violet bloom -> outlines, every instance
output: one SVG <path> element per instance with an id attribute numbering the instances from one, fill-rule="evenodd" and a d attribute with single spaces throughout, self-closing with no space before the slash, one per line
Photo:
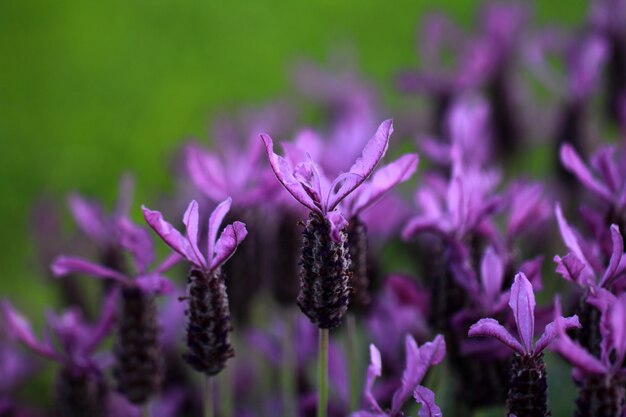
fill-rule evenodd
<path id="1" fill-rule="evenodd" d="M 71 417 L 86 416 L 104 416 L 104 404 L 106 393 L 106 386 L 102 366 L 95 352 L 113 327 L 115 315 L 116 292 L 111 292 L 104 303 L 98 322 L 92 325 L 85 323 L 79 311 L 71 308 L 59 316 L 51 314 L 47 315 L 48 330 L 44 339 L 38 339 L 32 329 L 30 322 L 7 301 L 0 302 L 0 312 L 5 322 L 7 330 L 11 336 L 39 356 L 62 365 L 56 377 L 55 407 L 59 415 Z"/>
<path id="2" fill-rule="evenodd" d="M 564 324 L 557 321 L 555 333 L 558 337 L 550 348 L 558 353 L 575 367 L 574 377 L 579 381 L 579 396 L 576 402 L 577 408 L 577 416 L 584 417 L 601 416 L 622 417 L 625 410 L 623 401 L 625 390 L 623 383 L 626 372 L 625 364 L 626 348 L 626 293 L 616 296 L 603 289 L 599 289 L 588 299 L 601 313 L 600 330 L 602 339 L 600 356 L 596 357 L 589 351 L 570 339 L 566 332 L 567 328 Z M 560 306 L 557 306 L 557 314 L 560 314 Z"/>
<path id="3" fill-rule="evenodd" d="M 210 376 L 217 374 L 225 367 L 226 361 L 234 355 L 228 333 L 232 331 L 232 327 L 226 289 L 220 267 L 233 255 L 237 247 L 248 236 L 245 224 L 237 221 L 225 227 L 218 239 L 218 233 L 221 225 L 231 206 L 232 199 L 228 198 L 216 207 L 209 217 L 206 253 L 199 248 L 199 210 L 197 201 L 191 202 L 183 217 L 183 222 L 186 227 L 186 234 L 182 235 L 169 223 L 164 220 L 160 212 L 142 208 L 146 222 L 150 225 L 166 244 L 188 261 L 192 266 L 189 276 L 189 282 L 187 290 L 188 310 L 187 343 L 188 351 L 184 356 L 186 361 L 196 370 Z"/>
<path id="4" fill-rule="evenodd" d="M 113 373 L 115 377 L 118 391 L 131 402 L 138 405 L 147 402 L 150 396 L 157 392 L 161 384 L 163 363 L 159 341 L 159 330 L 154 295 L 171 293 L 174 285 L 162 275 L 181 258 L 175 254 L 171 255 L 154 269 L 149 269 L 155 258 L 152 239 L 146 230 L 135 225 L 127 219 L 121 219 L 117 225 L 117 234 L 120 246 L 130 253 L 135 274 L 130 276 L 114 269 L 108 268 L 77 257 L 60 256 L 53 263 L 51 267 L 54 274 L 58 277 L 74 274 L 86 274 L 96 278 L 110 280 L 121 285 L 121 295 L 119 305 L 119 318 L 114 351 L 116 359 Z"/>
<path id="5" fill-rule="evenodd" d="M 400 386 L 394 393 L 391 400 L 391 409 L 383 410 L 374 396 L 372 389 L 376 378 L 382 376 L 382 364 L 380 352 L 374 345 L 370 345 L 370 358 L 371 362 L 367 370 L 364 392 L 364 399 L 367 409 L 353 413 L 350 417 L 403 417 L 402 408 L 411 395 L 422 406 L 418 414 L 422 417 L 442 417 L 441 411 L 435 402 L 435 394 L 429 389 L 420 384 L 429 368 L 441 362 L 445 356 L 446 348 L 443 336 L 439 335 L 431 342 L 425 343 L 420 347 L 411 336 L 407 336 L 405 341 L 406 353 L 406 368 L 402 376 L 402 381 Z"/>
<path id="6" fill-rule="evenodd" d="M 376 133 L 366 145 L 360 158 L 358 158 L 349 171 L 341 174 L 331 183 L 308 153 L 305 160 L 296 160 L 296 152 L 291 152 L 286 159 L 274 153 L 272 139 L 266 135 L 261 135 L 266 147 L 271 166 L 278 180 L 297 201 L 311 211 L 304 232 L 301 267 L 301 288 L 298 303 L 304 314 L 321 328 L 333 328 L 339 325 L 347 309 L 349 293 L 348 286 L 350 259 L 347 249 L 347 236 L 345 230 L 348 222 L 341 212 L 339 206 L 345 199 L 367 180 L 387 150 L 390 136 L 393 130 L 391 119 L 381 124 Z"/>
<path id="7" fill-rule="evenodd" d="M 517 339 L 497 321 L 491 318 L 483 318 L 470 327 L 468 335 L 472 337 L 483 336 L 494 338 L 512 350 L 514 355 L 511 367 L 507 404 L 508 412 L 519 417 L 527 417 L 548 416 L 549 412 L 547 408 L 547 382 L 543 351 L 557 336 L 556 325 L 567 329 L 581 326 L 577 316 L 565 318 L 559 316 L 545 327 L 544 332 L 536 343 L 533 343 L 535 331 L 535 299 L 532 285 L 523 273 L 518 273 L 511 288 L 509 304 L 513 314 L 518 332 Z"/>

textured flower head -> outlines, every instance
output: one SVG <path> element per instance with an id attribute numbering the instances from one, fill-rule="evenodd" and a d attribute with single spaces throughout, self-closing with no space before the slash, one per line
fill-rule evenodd
<path id="1" fill-rule="evenodd" d="M 49 314 L 47 317 L 48 331 L 43 339 L 38 339 L 35 334 L 28 319 L 18 312 L 9 301 L 0 301 L 0 315 L 4 320 L 6 329 L 11 336 L 36 354 L 45 358 L 62 364 L 69 369 L 77 373 L 94 372 L 99 372 L 101 367 L 94 355 L 100 343 L 108 335 L 112 328 L 115 320 L 115 306 L 118 293 L 114 291 L 109 294 L 105 300 L 98 322 L 92 325 L 85 323 L 81 314 L 77 309 L 70 309 L 59 315 Z M 50 339 L 49 334 L 54 335 L 54 340 Z"/>
<path id="2" fill-rule="evenodd" d="M 524 356 L 535 356 L 541 353 L 557 336 L 556 324 L 566 329 L 580 327 L 578 317 L 574 316 L 565 318 L 560 316 L 546 326 L 543 333 L 535 344 L 534 340 L 535 328 L 535 299 L 532 285 L 523 273 L 518 273 L 511 288 L 509 304 L 513 314 L 518 332 L 517 339 L 495 319 L 489 318 L 483 318 L 469 328 L 469 337 L 485 336 L 493 337 L 518 354 Z"/>
<path id="3" fill-rule="evenodd" d="M 348 172 L 340 174 L 332 183 L 326 178 L 317 163 L 312 159 L 310 154 L 306 153 L 304 158 L 297 158 L 293 154 L 282 157 L 274 153 L 272 140 L 268 135 L 262 134 L 261 137 L 265 144 L 271 167 L 279 181 L 295 199 L 308 209 L 317 213 L 329 221 L 331 228 L 331 236 L 335 241 L 339 241 L 339 232 L 347 225 L 347 221 L 337 209 L 338 205 L 350 194 L 356 190 L 370 176 L 388 148 L 389 138 L 393 130 L 392 121 L 388 120 L 380 125 L 376 133 L 366 145 L 360 158 L 357 159 Z"/>
<path id="4" fill-rule="evenodd" d="M 161 213 L 142 206 L 144 216 L 146 221 L 167 245 L 188 261 L 203 271 L 210 273 L 226 262 L 234 253 L 237 247 L 247 236 L 247 231 L 244 223 L 237 221 L 225 227 L 218 239 L 218 233 L 224 218 L 230 209 L 232 201 L 230 197 L 218 205 L 211 214 L 208 223 L 207 249 L 204 253 L 199 246 L 200 239 L 199 230 L 199 210 L 197 201 L 191 201 L 183 217 L 183 222 L 186 227 L 186 234 L 182 235 L 169 223 L 164 220 Z"/>
<path id="5" fill-rule="evenodd" d="M 134 224 L 125 217 L 118 220 L 116 227 L 116 235 L 119 246 L 130 254 L 133 266 L 132 271 L 121 271 L 106 267 L 78 257 L 66 256 L 59 256 L 53 261 L 51 268 L 54 275 L 60 277 L 75 273 L 88 275 L 97 278 L 110 279 L 124 285 L 135 285 L 147 293 L 165 294 L 173 291 L 173 284 L 162 274 L 182 259 L 176 254 L 171 255 L 153 269 L 148 269 L 155 259 L 153 242 L 147 230 Z"/>
<path id="6" fill-rule="evenodd" d="M 439 335 L 431 342 L 425 343 L 420 347 L 411 336 L 406 336 L 405 342 L 406 352 L 406 368 L 403 374 L 400 387 L 394 392 L 391 402 L 391 409 L 386 411 L 381 408 L 373 394 L 372 389 L 376 378 L 382 376 L 382 364 L 380 352 L 374 345 L 370 345 L 370 364 L 367 370 L 364 397 L 368 410 L 354 412 L 350 417 L 399 417 L 403 415 L 401 411 L 404 404 L 412 394 L 416 401 L 423 405 L 419 412 L 419 417 L 442 417 L 441 411 L 435 402 L 435 393 L 420 384 L 426 373 L 431 366 L 438 364 L 443 360 L 446 350 L 445 342 L 443 336 Z"/>
<path id="7" fill-rule="evenodd" d="M 588 302 L 601 311 L 600 332 L 602 338 L 600 359 L 596 357 L 569 337 L 566 332 L 567 328 L 563 323 L 557 323 L 555 330 L 557 338 L 552 345 L 551 348 L 562 356 L 574 366 L 578 372 L 588 375 L 604 376 L 617 374 L 626 375 L 626 370 L 624 360 L 626 356 L 626 293 L 616 296 L 603 289 L 598 289 L 589 297 Z M 560 306 L 557 301 L 556 315 L 560 315 Z"/>

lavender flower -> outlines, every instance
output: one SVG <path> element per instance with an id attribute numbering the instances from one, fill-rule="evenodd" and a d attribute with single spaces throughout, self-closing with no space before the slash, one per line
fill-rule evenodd
<path id="1" fill-rule="evenodd" d="M 1 301 L 0 311 L 4 319 L 7 330 L 11 336 L 36 354 L 61 365 L 57 378 L 55 390 L 55 404 L 58 415 L 71 417 L 76 416 L 104 416 L 104 402 L 106 394 L 106 387 L 101 365 L 95 355 L 97 348 L 113 327 L 115 315 L 116 292 L 111 292 L 104 303 L 98 322 L 91 326 L 84 322 L 79 311 L 75 309 L 70 309 L 58 316 L 50 314 L 47 318 L 49 330 L 54 337 L 54 341 L 48 337 L 41 340 L 37 338 L 28 320 L 12 307 L 8 301 Z"/>
<path id="2" fill-rule="evenodd" d="M 161 213 L 142 207 L 146 221 L 166 244 L 191 263 L 192 267 L 189 275 L 188 294 L 187 298 L 189 305 L 188 311 L 187 342 L 188 351 L 185 355 L 185 360 L 196 370 L 210 376 L 215 375 L 224 368 L 226 361 L 234 355 L 228 334 L 232 329 L 226 289 L 220 267 L 233 255 L 237 247 L 247 235 L 245 224 L 237 221 L 225 228 L 219 238 L 217 236 L 221 223 L 230 209 L 232 200 L 228 198 L 217 206 L 210 216 L 208 224 L 207 249 L 204 255 L 199 246 L 199 210 L 197 201 L 191 202 L 183 217 L 183 222 L 187 228 L 185 237 L 162 218 Z"/>
<path id="3" fill-rule="evenodd" d="M 549 412 L 547 408 L 547 383 L 545 367 L 543 359 L 543 351 L 557 336 L 555 325 L 567 329 L 581 326 L 576 316 L 565 318 L 559 316 L 552 322 L 548 324 L 536 344 L 533 343 L 535 328 L 535 299 L 532 285 L 523 273 L 518 273 L 511 288 L 509 304 L 514 316 L 518 332 L 518 339 L 511 335 L 502 325 L 492 318 L 484 318 L 471 326 L 468 334 L 470 337 L 483 336 L 493 337 L 515 352 L 511 368 L 507 406 L 510 413 L 519 417 L 549 416 Z"/>
<path id="4" fill-rule="evenodd" d="M 382 123 L 374 136 L 365 147 L 361 157 L 357 159 L 349 172 L 339 175 L 332 183 L 324 176 L 320 168 L 307 152 L 305 160 L 296 160 L 295 152 L 291 152 L 286 159 L 274 153 L 272 139 L 266 135 L 261 135 L 266 147 L 271 166 L 278 180 L 296 200 L 311 211 L 304 232 L 301 267 L 301 284 L 298 304 L 305 315 L 321 328 L 333 328 L 339 325 L 347 309 L 349 292 L 348 285 L 348 272 L 350 265 L 350 260 L 346 242 L 347 238 L 345 228 L 349 223 L 338 209 L 340 203 L 366 181 L 386 152 L 390 136 L 393 130 L 391 119 Z"/>
<path id="5" fill-rule="evenodd" d="M 442 417 L 441 411 L 435 402 L 435 394 L 429 389 L 420 384 L 429 368 L 434 365 L 438 364 L 443 360 L 446 350 L 445 342 L 442 336 L 438 335 L 432 342 L 425 343 L 420 348 L 411 336 L 407 336 L 405 340 L 406 354 L 406 368 L 402 376 L 401 386 L 395 391 L 391 400 L 391 409 L 383 410 L 374 396 L 372 390 L 376 378 L 382 376 L 382 366 L 380 353 L 374 345 L 370 345 L 370 358 L 371 362 L 368 368 L 364 391 L 364 401 L 368 409 L 351 414 L 351 417 L 398 417 L 403 416 L 402 411 L 403 406 L 411 395 L 423 406 L 419 412 L 419 417 Z"/>
<path id="6" fill-rule="evenodd" d="M 161 383 L 163 363 L 159 341 L 159 330 L 154 299 L 154 294 L 166 294 L 173 291 L 173 284 L 161 274 L 180 260 L 180 256 L 172 254 L 153 270 L 148 269 L 155 259 L 152 239 L 146 230 L 135 225 L 127 219 L 120 219 L 116 228 L 120 246 L 130 252 L 136 276 L 132 277 L 119 271 L 95 264 L 81 258 L 62 256 L 57 258 L 52 265 L 53 273 L 58 277 L 79 273 L 83 273 L 96 278 L 111 280 L 121 285 L 121 296 L 119 306 L 119 318 L 114 351 L 116 358 L 114 373 L 118 391 L 134 404 L 144 404 L 159 388 Z"/>

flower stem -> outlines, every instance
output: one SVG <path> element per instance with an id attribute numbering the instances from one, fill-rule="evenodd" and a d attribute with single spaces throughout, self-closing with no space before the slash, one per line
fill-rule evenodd
<path id="1" fill-rule="evenodd" d="M 233 373 L 233 367 L 231 363 L 231 366 L 227 366 L 221 373 L 221 380 L 218 386 L 219 387 L 218 398 L 219 398 L 218 405 L 218 413 L 220 417 L 231 417 L 233 414 L 233 387 L 232 383 Z"/>
<path id="2" fill-rule="evenodd" d="M 318 381 L 319 391 L 317 417 L 327 417 L 328 399 L 328 344 L 329 330 L 321 328 L 319 330 L 319 377 Z"/>
<path id="3" fill-rule="evenodd" d="M 205 385 L 204 408 L 204 417 L 214 417 L 214 412 L 213 389 L 213 378 L 206 376 L 205 379 Z"/>
<path id="4" fill-rule="evenodd" d="M 150 411 L 148 402 L 147 402 L 141 406 L 141 416 L 144 417 L 150 417 Z"/>
<path id="5" fill-rule="evenodd" d="M 280 379 L 283 408 L 283 415 L 288 416 L 298 416 L 296 399 L 297 398 L 295 377 L 296 369 L 295 344 L 293 314 L 288 314 L 292 311 L 287 311 L 286 330 L 283 339 L 283 361 L 280 372 Z"/>
<path id="6" fill-rule="evenodd" d="M 350 410 L 353 411 L 357 409 L 358 405 L 359 391 L 357 386 L 358 382 L 358 372 L 357 368 L 358 354 L 356 350 L 357 343 L 356 324 L 356 319 L 354 315 L 349 312 L 347 316 L 346 354 L 348 358 L 349 386 L 349 390 Z"/>

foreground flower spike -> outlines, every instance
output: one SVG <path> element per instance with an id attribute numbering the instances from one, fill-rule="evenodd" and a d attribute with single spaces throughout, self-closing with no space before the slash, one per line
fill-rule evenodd
<path id="1" fill-rule="evenodd" d="M 574 376 L 579 386 L 579 396 L 576 402 L 577 408 L 575 417 L 621 417 L 626 410 L 623 399 L 626 392 L 623 381 L 626 376 L 625 360 L 626 351 L 626 294 L 622 294 L 618 297 L 603 289 L 599 289 L 591 295 L 589 300 L 601 313 L 600 329 L 602 338 L 600 358 L 596 357 L 590 352 L 571 339 L 566 332 L 567 328 L 564 324 L 557 321 L 554 331 L 557 338 L 550 348 L 558 353 L 575 367 Z M 556 314 L 560 314 L 560 306 L 557 302 L 557 309 Z"/>
<path id="2" fill-rule="evenodd" d="M 469 328 L 469 337 L 485 336 L 494 338 L 513 350 L 514 355 L 511 367 L 507 405 L 510 414 L 520 417 L 542 417 L 550 415 L 547 406 L 547 382 L 543 351 L 557 336 L 555 326 L 559 325 L 566 329 L 580 327 L 577 316 L 564 318 L 559 316 L 552 322 L 548 324 L 536 344 L 533 344 L 535 329 L 535 299 L 532 285 L 523 272 L 515 275 L 515 280 L 511 288 L 509 304 L 514 316 L 518 332 L 518 340 L 513 336 L 500 324 L 492 318 L 483 318 Z"/>
<path id="3" fill-rule="evenodd" d="M 38 340 L 28 320 L 23 316 L 7 301 L 0 301 L 0 314 L 10 335 L 37 355 L 49 360 L 59 363 L 61 367 L 57 375 L 55 390 L 55 406 L 57 415 L 66 417 L 105 416 L 106 385 L 102 367 L 95 357 L 96 351 L 102 341 L 110 332 L 114 324 L 117 292 L 111 292 L 105 301 L 97 323 L 90 325 L 84 322 L 80 312 L 75 309 L 70 309 L 60 315 L 48 315 L 47 320 L 49 329 L 47 334 L 54 336 L 54 341 L 48 337 Z"/>
<path id="4" fill-rule="evenodd" d="M 407 335 L 405 340 L 406 356 L 406 365 L 399 388 L 393 394 L 391 401 L 391 409 L 383 410 L 377 401 L 372 391 L 375 380 L 382 375 L 382 367 L 380 351 L 374 345 L 370 345 L 370 364 L 368 368 L 363 396 L 367 409 L 353 413 L 350 417 L 403 417 L 402 408 L 411 395 L 422 406 L 419 412 L 419 417 L 442 417 L 441 411 L 435 402 L 435 393 L 420 384 L 429 368 L 441 362 L 445 356 L 446 348 L 443 336 L 439 335 L 431 342 L 426 343 L 419 347 L 411 335 Z"/>
<path id="5" fill-rule="evenodd" d="M 203 253 L 199 246 L 199 209 L 197 201 L 192 201 L 184 215 L 183 222 L 186 227 L 186 235 L 182 235 L 170 224 L 165 221 L 160 213 L 143 207 L 145 220 L 163 240 L 166 244 L 191 263 L 192 267 L 189 274 L 188 301 L 187 352 L 184 357 L 188 364 L 197 371 L 203 373 L 208 377 L 219 373 L 225 366 L 227 360 L 235 355 L 228 334 L 232 331 L 232 327 L 226 289 L 220 267 L 233 255 L 237 247 L 247 236 L 245 224 L 237 221 L 225 228 L 219 238 L 217 234 L 224 218 L 230 209 L 232 200 L 228 198 L 217 206 L 210 216 L 208 223 L 207 250 Z"/>
<path id="6" fill-rule="evenodd" d="M 173 292 L 173 284 L 163 276 L 164 272 L 180 260 L 180 256 L 172 254 L 154 269 L 148 269 L 155 259 L 152 239 L 146 230 L 135 225 L 126 218 L 121 218 L 116 225 L 117 247 L 130 253 L 134 272 L 133 276 L 126 275 L 116 270 L 76 257 L 61 256 L 56 259 L 51 266 L 54 275 L 60 277 L 75 274 L 83 274 L 117 283 L 121 287 L 118 309 L 119 317 L 114 348 L 115 362 L 113 371 L 118 391 L 132 403 L 138 405 L 143 405 L 160 389 L 163 370 L 163 362 L 159 340 L 159 329 L 154 295 L 165 294 Z"/>

